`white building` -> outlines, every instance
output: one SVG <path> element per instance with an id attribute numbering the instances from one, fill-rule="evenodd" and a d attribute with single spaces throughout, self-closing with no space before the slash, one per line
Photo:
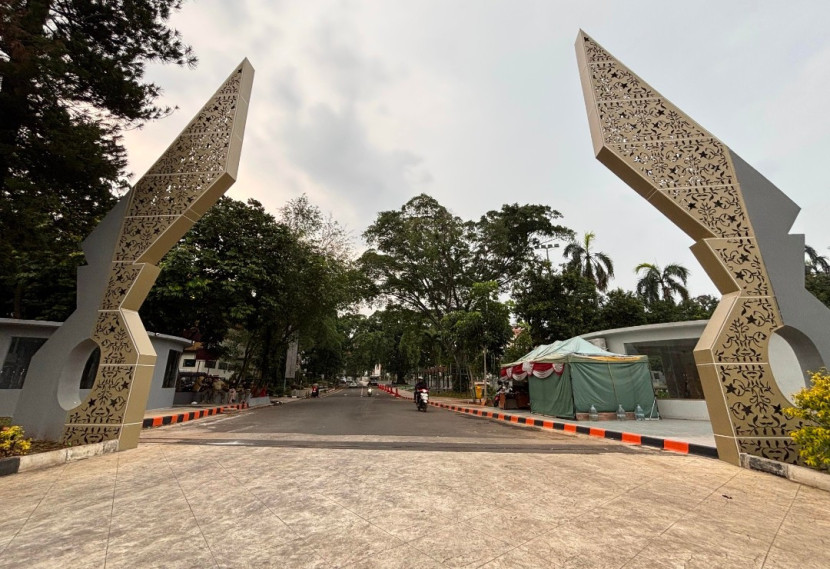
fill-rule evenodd
<path id="1" fill-rule="evenodd" d="M 26 379 L 26 375 L 32 356 L 61 325 L 59 322 L 37 321 L 0 318 L 0 361 L 3 365 L 0 369 L 0 416 L 13 416 L 21 392 Z M 176 383 L 179 373 L 179 361 L 183 351 L 187 346 L 191 345 L 191 341 L 183 338 L 149 332 L 149 337 L 157 355 L 157 359 L 146 409 L 170 408 L 174 403 Z M 99 350 L 95 350 L 90 355 L 83 372 L 78 381 L 79 396 L 81 401 L 85 399 L 91 389 L 97 370 Z"/>
<path id="2" fill-rule="evenodd" d="M 653 376 L 655 392 L 658 396 L 658 408 L 662 418 L 673 419 L 710 420 L 693 354 L 694 349 L 709 320 L 692 321 L 665 323 L 598 331 L 582 335 L 584 339 L 612 352 L 631 355 L 648 355 L 652 361 L 660 361 Z M 794 351 L 783 337 L 774 334 L 770 343 L 770 363 L 777 382 L 785 395 L 792 399 L 792 394 L 805 387 L 805 378 Z"/>

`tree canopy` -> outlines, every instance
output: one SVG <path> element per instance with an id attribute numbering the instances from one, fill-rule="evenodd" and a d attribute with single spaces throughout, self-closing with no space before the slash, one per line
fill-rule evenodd
<path id="1" fill-rule="evenodd" d="M 8 0 L 0 3 L 0 208 L 0 294 L 3 316 L 63 319 L 74 309 L 74 272 L 83 259 L 78 245 L 114 204 L 114 195 L 126 188 L 126 159 L 120 136 L 124 128 L 140 126 L 141 122 L 165 116 L 171 110 L 154 105 L 161 88 L 143 78 L 148 61 L 193 66 L 197 60 L 177 31 L 166 24 L 172 13 L 180 8 L 181 0 L 160 0 L 91 2 L 78 0 Z M 47 305 L 41 301 L 45 289 L 55 301 Z"/>
<path id="2" fill-rule="evenodd" d="M 223 196 L 162 260 L 160 276 L 140 312 L 148 329 L 162 330 L 199 339 L 210 349 L 220 352 L 230 329 L 245 330 L 243 372 L 253 365 L 265 381 L 281 380 L 281 366 L 289 340 L 298 335 L 305 348 L 317 347 L 320 352 L 337 348 L 341 340 L 336 321 L 338 311 L 348 308 L 359 298 L 360 276 L 349 263 L 330 256 L 266 212 L 260 203 L 250 199 L 247 204 Z M 318 231 L 310 226 L 311 235 Z"/>
<path id="3" fill-rule="evenodd" d="M 360 266 L 374 283 L 377 297 L 394 307 L 418 312 L 437 331 L 444 353 L 451 356 L 455 365 L 457 385 L 465 385 L 467 364 L 473 352 L 489 347 L 501 349 L 509 336 L 509 313 L 497 307 L 497 298 L 534 258 L 533 244 L 541 238 L 569 239 L 572 233 L 568 228 L 554 223 L 562 215 L 548 206 L 509 204 L 488 212 L 477 221 L 465 221 L 451 213 L 434 198 L 422 194 L 410 200 L 398 210 L 381 212 L 363 235 L 370 247 L 361 257 Z"/>

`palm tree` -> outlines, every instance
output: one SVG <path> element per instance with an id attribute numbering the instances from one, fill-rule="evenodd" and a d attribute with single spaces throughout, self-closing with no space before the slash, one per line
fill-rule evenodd
<path id="1" fill-rule="evenodd" d="M 591 245 L 596 235 L 592 232 L 585 232 L 581 243 L 575 240 L 569 243 L 564 250 L 564 255 L 568 260 L 567 267 L 577 272 L 584 277 L 594 282 L 597 289 L 604 292 L 607 288 L 610 280 L 614 275 L 613 263 L 609 256 L 602 252 L 591 252 Z"/>
<path id="2" fill-rule="evenodd" d="M 814 248 L 808 245 L 805 245 L 805 274 L 818 274 L 822 273 L 826 274 L 830 274 L 830 263 L 826 257 L 818 254 Z"/>
<path id="3" fill-rule="evenodd" d="M 686 286 L 689 273 L 688 269 L 678 264 L 669 264 L 662 270 L 657 264 L 642 263 L 635 268 L 635 273 L 643 275 L 638 282 L 636 287 L 637 295 L 641 297 L 647 306 L 661 300 L 674 302 L 674 294 L 679 295 L 682 300 L 688 300 L 689 296 Z"/>

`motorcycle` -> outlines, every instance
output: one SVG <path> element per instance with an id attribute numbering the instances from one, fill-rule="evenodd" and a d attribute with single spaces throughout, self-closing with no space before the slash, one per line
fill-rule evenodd
<path id="1" fill-rule="evenodd" d="M 417 390 L 415 394 L 417 409 L 420 411 L 426 412 L 427 411 L 429 396 L 429 390 L 424 388 Z"/>
<path id="2" fill-rule="evenodd" d="M 512 392 L 508 382 L 506 381 L 498 381 L 499 388 L 493 398 L 493 407 L 499 407 L 500 397 L 503 393 L 506 397 L 507 394 Z"/>
<path id="3" fill-rule="evenodd" d="M 372 388 L 370 387 L 368 387 L 367 392 L 367 396 L 370 397 L 372 396 Z"/>

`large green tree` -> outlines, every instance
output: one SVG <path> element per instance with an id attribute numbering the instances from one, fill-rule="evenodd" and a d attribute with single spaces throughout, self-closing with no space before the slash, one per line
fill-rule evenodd
<path id="1" fill-rule="evenodd" d="M 370 247 L 361 258 L 360 263 L 364 271 L 375 283 L 378 295 L 393 305 L 418 312 L 437 330 L 442 330 L 440 337 L 444 352 L 453 358 L 457 388 L 466 389 L 467 352 L 447 330 L 454 328 L 443 319 L 453 313 L 455 318 L 473 311 L 478 298 L 475 287 L 482 283 L 494 283 L 496 293 L 505 291 L 508 285 L 518 277 L 524 267 L 534 259 L 533 243 L 542 238 L 571 238 L 572 231 L 553 222 L 562 215 L 546 206 L 513 204 L 488 212 L 477 221 L 465 221 L 454 215 L 429 195 L 418 195 L 397 210 L 381 212 L 363 235 Z"/>
<path id="2" fill-rule="evenodd" d="M 607 293 L 601 301 L 601 306 L 599 316 L 599 329 L 609 329 L 620 328 L 643 325 L 647 323 L 645 306 L 642 300 L 633 293 L 619 288 Z"/>
<path id="3" fill-rule="evenodd" d="M 542 269 L 541 264 L 528 266 L 513 286 L 514 311 L 518 319 L 529 324 L 534 345 L 551 343 L 557 340 L 563 340 L 599 329 L 599 295 L 594 282 L 576 271 L 566 270 L 560 273 Z"/>
<path id="4" fill-rule="evenodd" d="M 193 66 L 196 57 L 167 22 L 172 13 L 180 8 L 181 0 L 5 0 L 0 5 L 0 227 L 0 315 L 21 318 L 65 318 L 74 307 L 74 271 L 83 260 L 78 246 L 115 202 L 113 195 L 125 187 L 125 155 L 120 136 L 123 129 L 169 114 L 169 109 L 154 105 L 161 88 L 143 78 L 148 61 Z"/>
<path id="5" fill-rule="evenodd" d="M 188 334 L 197 337 L 211 349 L 221 351 L 228 332 L 236 328 L 247 331 L 241 351 L 243 376 L 254 370 L 265 382 L 281 384 L 285 351 L 290 340 L 299 336 L 303 347 L 323 351 L 336 349 L 341 340 L 336 321 L 338 311 L 348 307 L 356 300 L 360 277 L 349 264 L 327 257 L 312 245 L 299 238 L 291 228 L 279 222 L 254 200 L 244 203 L 223 197 L 162 260 L 162 271 L 141 312 L 147 327 L 157 331 Z M 330 370 L 330 364 L 321 364 L 318 368 Z"/>

